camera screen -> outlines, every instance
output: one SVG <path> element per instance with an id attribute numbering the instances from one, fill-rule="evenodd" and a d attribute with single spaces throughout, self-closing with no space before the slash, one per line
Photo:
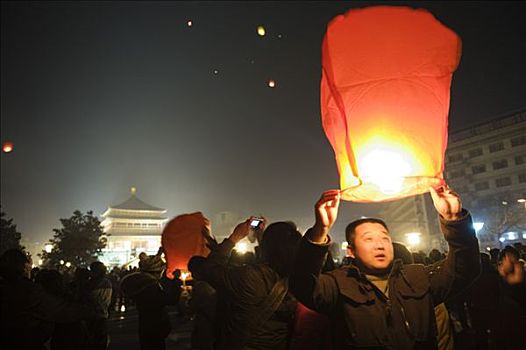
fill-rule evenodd
<path id="1" fill-rule="evenodd" d="M 252 227 L 258 227 L 261 221 L 259 220 L 252 220 L 250 224 Z"/>

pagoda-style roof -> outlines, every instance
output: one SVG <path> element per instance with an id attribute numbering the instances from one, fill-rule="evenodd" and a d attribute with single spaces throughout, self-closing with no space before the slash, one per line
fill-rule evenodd
<path id="1" fill-rule="evenodd" d="M 153 206 L 145 202 L 140 199 L 134 194 L 132 194 L 131 197 L 124 202 L 120 204 L 109 207 L 112 209 L 129 210 L 154 211 L 164 212 L 167 210 Z"/>
<path id="2" fill-rule="evenodd" d="M 166 213 L 166 209 L 156 207 L 149 204 L 143 201 L 136 196 L 136 190 L 133 186 L 131 189 L 131 196 L 125 201 L 117 205 L 111 206 L 101 215 L 105 218 L 109 217 L 116 218 L 129 218 L 136 219 L 140 218 L 149 219 L 166 219 L 160 215 Z"/>

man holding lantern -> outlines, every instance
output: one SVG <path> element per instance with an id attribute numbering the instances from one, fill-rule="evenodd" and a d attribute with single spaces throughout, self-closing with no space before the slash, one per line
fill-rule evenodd
<path id="1" fill-rule="evenodd" d="M 315 206 L 316 223 L 305 235 L 301 243 L 290 281 L 290 288 L 298 299 L 309 308 L 328 315 L 331 320 L 335 347 L 339 349 L 373 348 L 398 349 L 437 349 L 434 307 L 470 285 L 478 276 L 480 269 L 479 249 L 470 214 L 462 206 L 459 196 L 445 185 L 437 189 L 430 188 L 434 205 L 440 217 L 440 227 L 449 246 L 449 254 L 442 264 L 430 266 L 416 265 L 404 265 L 393 257 L 393 248 L 388 228 L 382 220 L 374 218 L 365 218 L 350 223 L 346 230 L 349 251 L 354 260 L 352 264 L 327 273 L 321 273 L 330 242 L 329 232 L 337 217 L 340 199 L 340 190 L 325 191 Z"/>

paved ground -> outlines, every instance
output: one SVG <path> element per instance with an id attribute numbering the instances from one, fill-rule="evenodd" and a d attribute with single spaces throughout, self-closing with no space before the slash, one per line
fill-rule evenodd
<path id="1" fill-rule="evenodd" d="M 135 309 L 132 308 L 123 313 L 119 312 L 115 312 L 110 316 L 109 325 L 110 344 L 107 350 L 140 350 L 139 342 L 137 332 L 138 315 Z M 190 350 L 190 338 L 192 327 L 192 321 L 178 316 L 177 312 L 173 310 L 169 310 L 172 327 L 172 333 L 167 337 L 166 346 L 166 350 Z"/>

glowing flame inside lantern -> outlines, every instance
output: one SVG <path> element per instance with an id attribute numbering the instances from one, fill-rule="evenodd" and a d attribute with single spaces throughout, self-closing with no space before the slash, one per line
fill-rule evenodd
<path id="1" fill-rule="evenodd" d="M 400 192 L 404 181 L 404 177 L 410 173 L 411 168 L 407 162 L 398 154 L 392 151 L 382 150 L 373 150 L 372 152 L 366 153 L 361 161 L 360 174 L 363 179 L 365 179 L 378 186 L 381 191 L 386 194 L 396 194 Z"/>
<path id="2" fill-rule="evenodd" d="M 181 272 L 181 279 L 183 282 L 187 282 L 186 281 L 190 275 L 190 273 L 188 272 Z"/>
<path id="3" fill-rule="evenodd" d="M 12 151 L 13 149 L 13 144 L 10 142 L 5 142 L 3 146 L 3 151 L 6 153 L 8 153 Z"/>
<path id="4" fill-rule="evenodd" d="M 268 81 L 268 85 L 270 88 L 274 88 L 276 85 L 276 84 L 275 80 L 270 80 Z"/>

